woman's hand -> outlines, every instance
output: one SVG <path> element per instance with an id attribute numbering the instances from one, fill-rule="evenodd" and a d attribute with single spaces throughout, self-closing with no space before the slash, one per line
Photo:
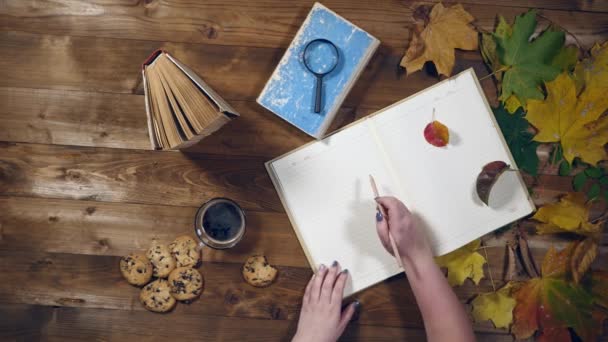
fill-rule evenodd
<path id="1" fill-rule="evenodd" d="M 306 288 L 299 320 L 297 331 L 292 341 L 307 341 L 334 342 L 341 336 L 351 318 L 355 312 L 358 302 L 351 303 L 342 313 L 341 307 L 344 288 L 349 275 L 347 270 L 340 271 L 339 263 L 335 262 L 329 269 L 322 264 L 317 273 L 313 275 Z"/>
<path id="2" fill-rule="evenodd" d="M 426 237 L 416 224 L 413 216 L 404 204 L 396 198 L 392 197 L 379 197 L 375 200 L 384 210 L 386 217 L 378 210 L 376 215 L 377 227 L 377 231 L 382 244 L 389 253 L 393 254 L 393 250 L 389 238 L 389 231 L 394 239 L 400 254 L 403 259 L 404 263 L 411 263 L 417 260 L 432 258 L 432 251 Z"/>

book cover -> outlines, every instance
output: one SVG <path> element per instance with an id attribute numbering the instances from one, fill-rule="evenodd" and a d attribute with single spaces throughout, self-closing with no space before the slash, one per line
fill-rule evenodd
<path id="1" fill-rule="evenodd" d="M 321 138 L 328 128 L 331 122 L 348 93 L 380 43 L 377 39 L 321 4 L 315 3 L 257 100 L 259 104 L 308 134 L 316 138 Z M 316 78 L 305 66 L 302 59 L 305 46 L 311 41 L 320 38 L 327 39 L 337 47 L 339 55 L 338 62 L 335 69 L 323 78 L 322 95 L 323 100 L 320 113 L 315 113 L 314 109 Z"/>

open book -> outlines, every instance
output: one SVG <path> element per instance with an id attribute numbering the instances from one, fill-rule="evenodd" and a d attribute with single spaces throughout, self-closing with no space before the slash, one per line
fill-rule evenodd
<path id="1" fill-rule="evenodd" d="M 381 195 L 392 195 L 402 200 L 415 216 L 418 223 L 427 234 L 436 256 L 448 253 L 483 235 L 531 213 L 535 209 L 519 172 L 505 172 L 493 188 L 489 206 L 483 204 L 476 194 L 476 178 L 484 165 L 492 161 L 501 160 L 515 168 L 515 164 L 473 70 L 469 69 L 457 75 L 352 124 L 320 141 L 313 142 L 269 162 L 266 166 L 311 266 L 315 272 L 320 263 L 328 265 L 335 259 L 350 272 L 352 281 L 347 285 L 345 296 L 377 283 L 401 271 L 394 258 L 384 250 L 376 234 L 375 221 L 376 206 L 367 175 L 374 175 Z M 431 120 L 435 108 L 435 119 L 446 125 L 450 132 L 450 142 L 446 147 L 438 148 L 428 143 L 422 135 L 425 127 Z"/>
<path id="2" fill-rule="evenodd" d="M 238 114 L 199 77 L 191 70 L 166 52 L 159 50 L 152 54 L 144 64 L 142 70 L 149 135 L 153 149 L 182 149 L 194 144 L 217 130 Z"/>

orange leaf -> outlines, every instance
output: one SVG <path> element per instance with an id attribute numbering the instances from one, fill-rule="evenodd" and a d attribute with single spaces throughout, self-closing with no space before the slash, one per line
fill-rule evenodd
<path id="1" fill-rule="evenodd" d="M 449 131 L 447 127 L 438 121 L 434 120 L 425 127 L 424 132 L 424 136 L 427 142 L 435 146 L 440 147 L 446 146 L 449 142 Z"/>
<path id="2" fill-rule="evenodd" d="M 414 28 L 410 45 L 405 55 L 402 59 L 400 65 L 405 67 L 408 75 L 423 68 L 425 62 L 430 61 L 434 63 L 439 74 L 450 76 L 455 63 L 455 56 L 454 49 L 472 50 L 476 50 L 478 46 L 478 40 L 477 33 L 470 23 L 475 19 L 459 4 L 447 8 L 441 3 L 437 3 L 432 9 L 428 19 L 428 23 L 422 31 L 419 25 Z"/>

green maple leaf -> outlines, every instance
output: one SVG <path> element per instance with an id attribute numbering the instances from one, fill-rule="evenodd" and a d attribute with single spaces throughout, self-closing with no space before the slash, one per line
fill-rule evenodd
<path id="1" fill-rule="evenodd" d="M 528 99 L 544 99 L 544 95 L 540 85 L 544 82 L 553 80 L 560 73 L 562 65 L 553 64 L 553 60 L 563 47 L 565 36 L 563 32 L 550 28 L 541 33 L 537 38 L 530 40 L 531 35 L 535 32 L 536 25 L 536 12 L 532 10 L 522 15 L 517 16 L 510 34 L 493 34 L 497 44 L 496 51 L 501 64 L 506 68 L 502 80 L 501 94 L 499 99 L 504 102 L 512 95 L 516 96 L 520 103 L 525 106 Z"/>
<path id="2" fill-rule="evenodd" d="M 497 108 L 493 109 L 495 116 L 500 128 L 518 167 L 529 174 L 535 176 L 537 176 L 539 160 L 536 151 L 539 143 L 533 140 L 534 134 L 529 131 L 529 124 L 524 118 L 524 113 L 520 108 L 510 115 L 502 105 Z"/>

